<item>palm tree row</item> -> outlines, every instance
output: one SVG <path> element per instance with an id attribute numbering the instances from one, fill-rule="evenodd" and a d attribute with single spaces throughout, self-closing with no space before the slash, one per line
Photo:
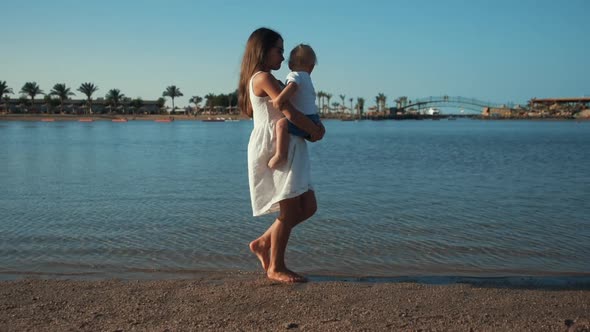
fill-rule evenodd
<path id="1" fill-rule="evenodd" d="M 212 112 L 217 107 L 228 107 L 231 113 L 233 109 L 237 109 L 237 94 L 235 91 L 228 94 L 220 94 L 218 95 L 210 93 L 203 97 L 199 96 L 192 96 L 189 100 L 189 104 L 194 104 L 196 110 L 200 110 L 200 103 L 206 100 L 205 104 L 205 108 Z M 342 94 L 338 96 L 342 102 L 329 103 L 334 95 L 323 91 L 317 91 L 317 103 L 321 114 L 331 113 L 333 109 L 344 111 L 346 108 L 346 96 Z M 133 100 L 127 97 L 118 89 L 110 89 L 104 97 L 112 108 L 118 109 L 123 103 L 138 105 L 142 103 L 140 98 Z M 50 92 L 48 96 L 55 96 L 59 101 L 60 112 L 63 112 L 64 102 L 76 94 L 68 87 L 62 83 L 57 83 Z M 86 96 L 86 100 L 87 110 L 92 113 L 93 94 L 100 89 L 95 84 L 87 82 L 81 84 L 77 90 Z M 44 94 L 36 82 L 26 82 L 19 92 L 29 97 L 33 106 L 37 95 Z M 169 97 L 172 103 L 172 111 L 176 110 L 175 103 L 175 98 L 184 96 L 176 85 L 167 86 L 161 97 Z M 365 98 L 358 97 L 354 106 L 353 105 L 354 98 L 349 98 L 350 110 L 355 112 L 361 118 L 365 107 Z M 386 110 L 386 102 L 387 98 L 383 93 L 379 93 L 375 98 L 376 110 L 381 112 Z M 0 95 L 7 104 L 9 99 L 8 95 L 13 94 L 13 90 L 7 86 L 6 81 L 0 81 Z M 162 98 L 158 102 L 163 106 Z"/>
<path id="2" fill-rule="evenodd" d="M 126 97 L 119 89 L 110 89 L 105 96 L 110 108 L 117 108 L 125 103 L 137 108 L 144 102 L 140 98 L 132 99 Z M 56 83 L 46 97 L 46 103 L 51 105 L 51 96 L 57 97 L 59 101 L 60 112 L 63 112 L 64 102 L 76 94 L 63 83 Z M 88 111 L 92 114 L 93 94 L 100 89 L 94 83 L 86 82 L 81 84 L 77 90 L 86 96 L 86 104 Z M 36 82 L 26 82 L 21 89 L 20 93 L 29 97 L 31 106 L 35 106 L 35 98 L 39 95 L 45 94 Z M 8 87 L 6 81 L 0 81 L 0 96 L 5 102 L 4 108 L 8 110 L 8 103 L 10 99 L 8 95 L 14 94 L 13 89 Z M 174 86 L 168 86 L 162 95 L 167 96 L 172 98 L 174 104 L 174 98 L 182 95 L 179 89 Z M 163 105 L 165 101 L 161 97 L 156 103 Z"/>
<path id="3" fill-rule="evenodd" d="M 317 103 L 321 114 L 331 113 L 333 109 L 343 111 L 347 109 L 346 104 L 346 95 L 342 94 L 337 96 L 340 98 L 341 102 L 336 102 L 330 103 L 330 101 L 333 96 L 332 94 L 322 91 L 318 91 L 316 95 L 318 99 Z M 365 105 L 365 99 L 359 96 L 356 100 L 356 104 L 353 105 L 354 99 L 349 97 L 348 101 L 350 104 L 349 111 L 356 111 L 357 116 L 361 117 L 364 111 Z M 375 107 L 369 109 L 373 109 L 379 112 L 383 112 L 387 110 L 387 98 L 385 94 L 379 93 L 375 98 Z M 406 96 L 401 98 L 407 98 Z M 330 108 L 331 105 L 334 108 Z"/>
<path id="4" fill-rule="evenodd" d="M 60 109 L 63 113 L 63 107 L 64 101 L 68 100 L 70 96 L 74 96 L 76 94 L 62 82 L 54 85 L 48 96 L 56 96 L 60 102 Z M 36 82 L 26 82 L 21 89 L 19 93 L 29 96 L 31 99 L 31 105 L 35 105 L 35 97 L 44 93 L 43 91 Z M 82 83 L 77 90 L 81 92 L 87 96 L 87 102 L 91 113 L 92 94 L 98 90 L 98 87 L 91 83 Z M 7 103 L 9 99 L 7 94 L 13 94 L 13 90 L 7 86 L 6 81 L 0 81 L 0 95 L 5 101 Z"/>
<path id="5" fill-rule="evenodd" d="M 203 97 L 199 96 L 191 96 L 189 103 L 194 104 L 197 111 L 200 109 L 200 103 L 206 100 L 206 107 L 210 112 L 222 106 L 223 110 L 229 109 L 230 112 L 237 111 L 237 91 L 226 94 L 217 94 L 209 93 Z M 63 83 L 57 83 L 45 98 L 45 104 L 58 107 L 63 114 L 64 103 L 76 94 Z M 109 110 L 119 109 L 124 105 L 129 105 L 135 109 L 140 108 L 143 102 L 140 98 L 132 100 L 128 98 L 118 89 L 111 89 L 106 93 L 105 97 Z M 87 82 L 81 84 L 77 90 L 86 96 L 86 106 L 85 110 L 92 114 L 93 96 L 99 89 L 95 84 Z M 30 98 L 30 105 L 35 106 L 35 97 L 45 94 L 36 82 L 26 82 L 21 89 L 20 93 Z M 172 104 L 172 111 L 176 110 L 175 99 L 184 95 L 176 85 L 166 86 L 161 97 L 170 97 Z M 8 87 L 6 81 L 0 81 L 0 96 L 5 102 L 4 108 L 8 110 L 8 104 L 10 100 L 9 95 L 14 93 L 12 88 Z M 157 102 L 159 107 L 163 107 L 165 102 L 165 98 L 159 98 Z M 55 104 L 59 101 L 59 105 Z"/>
<path id="6" fill-rule="evenodd" d="M 330 107 L 331 105 L 334 109 L 345 110 L 346 108 L 346 95 L 342 94 L 338 96 L 341 100 L 341 103 L 335 102 L 330 105 L 330 101 L 333 96 L 332 94 L 322 91 L 317 91 L 316 95 L 318 99 L 318 107 L 321 113 L 325 114 L 331 112 L 332 109 Z M 354 98 L 349 98 L 348 101 L 350 104 L 349 110 L 356 111 L 357 116 L 361 117 L 364 112 L 365 104 L 365 99 L 359 96 L 356 100 L 356 105 L 355 103 L 353 107 Z"/>

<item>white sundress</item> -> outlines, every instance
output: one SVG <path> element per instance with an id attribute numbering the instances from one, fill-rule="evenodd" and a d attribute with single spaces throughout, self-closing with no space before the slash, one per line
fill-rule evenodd
<path id="1" fill-rule="evenodd" d="M 301 137 L 290 135 L 289 139 L 288 158 L 287 162 L 277 169 L 270 169 L 267 164 L 275 152 L 276 144 L 275 123 L 283 117 L 282 113 L 273 106 L 268 96 L 262 97 L 254 95 L 252 87 L 252 79 L 261 72 L 257 72 L 251 78 L 249 84 L 249 94 L 253 110 L 253 121 L 254 127 L 251 134 L 248 146 L 248 174 L 253 216 L 258 216 L 279 211 L 279 202 L 285 199 L 296 197 L 308 191 L 313 189 L 310 176 L 310 163 L 306 141 Z"/>

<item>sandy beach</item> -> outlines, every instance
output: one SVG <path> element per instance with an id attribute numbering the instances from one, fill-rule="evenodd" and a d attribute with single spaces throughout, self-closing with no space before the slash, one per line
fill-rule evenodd
<path id="1" fill-rule="evenodd" d="M 590 331 L 590 291 L 587 287 L 577 288 L 516 287 L 512 286 L 460 284 L 437 285 L 411 282 L 386 282 L 312 281 L 305 284 L 285 285 L 269 281 L 260 274 L 237 273 L 209 273 L 184 280 L 56 280 L 26 279 L 0 282 L 0 330 L 5 331 L 177 331 L 217 330 L 222 331 L 273 331 L 282 330 L 321 331 L 380 330 L 405 331 Z"/>

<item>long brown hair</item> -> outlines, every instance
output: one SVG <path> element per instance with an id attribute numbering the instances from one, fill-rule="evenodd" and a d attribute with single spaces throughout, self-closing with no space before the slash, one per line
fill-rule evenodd
<path id="1" fill-rule="evenodd" d="M 253 111 L 249 95 L 248 86 L 250 79 L 256 72 L 264 69 L 268 52 L 276 43 L 278 40 L 282 39 L 281 35 L 273 30 L 266 28 L 259 28 L 252 33 L 248 39 L 242 61 L 238 89 L 238 106 L 248 117 L 253 118 Z"/>

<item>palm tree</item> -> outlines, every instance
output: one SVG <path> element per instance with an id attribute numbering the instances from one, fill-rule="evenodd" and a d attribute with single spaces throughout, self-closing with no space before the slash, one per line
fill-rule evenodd
<path id="1" fill-rule="evenodd" d="M 51 113 L 52 110 L 51 103 L 53 99 L 50 94 L 44 96 L 44 100 L 48 115 L 50 113 Z"/>
<path id="2" fill-rule="evenodd" d="M 358 98 L 357 99 L 357 109 L 359 114 L 359 118 L 362 118 L 362 114 L 364 110 L 364 107 L 365 99 L 361 97 L 360 97 Z"/>
<path id="3" fill-rule="evenodd" d="M 352 114 L 353 110 L 353 98 L 349 98 L 350 104 L 350 111 Z"/>
<path id="4" fill-rule="evenodd" d="M 143 101 L 142 99 L 138 97 L 139 98 L 134 99 L 131 101 L 130 102 L 130 106 L 133 112 L 134 115 L 136 110 L 139 111 L 143 106 Z"/>
<path id="5" fill-rule="evenodd" d="M 7 112 L 8 110 L 8 103 L 10 99 L 8 96 L 8 94 L 13 94 L 13 91 L 11 87 L 10 89 L 7 85 L 6 81 L 0 81 L 0 98 L 4 99 L 5 103 L 5 108 Z"/>
<path id="6" fill-rule="evenodd" d="M 378 99 L 379 107 L 379 111 L 384 111 L 385 109 L 386 101 L 386 97 L 383 93 L 379 93 L 377 97 Z"/>
<path id="7" fill-rule="evenodd" d="M 57 96 L 59 98 L 60 102 L 60 113 L 63 113 L 63 104 L 64 100 L 67 100 L 69 96 L 71 96 L 76 95 L 72 92 L 71 92 L 70 88 L 66 87 L 65 83 L 57 83 L 59 84 L 55 84 L 49 95 Z"/>
<path id="8" fill-rule="evenodd" d="M 40 94 L 44 94 L 44 93 L 37 84 L 36 82 L 26 82 L 21 89 L 20 93 L 26 94 L 27 95 L 31 97 L 31 108 L 34 109 L 34 100 L 35 96 Z"/>
<path id="9" fill-rule="evenodd" d="M 227 95 L 229 107 L 229 114 L 232 114 L 232 105 L 234 101 L 237 106 L 237 102 L 238 96 L 237 98 L 238 92 L 237 90 Z"/>
<path id="10" fill-rule="evenodd" d="M 189 99 L 189 103 L 191 103 L 195 104 L 196 112 L 197 113 L 198 113 L 199 105 L 203 100 L 203 98 L 199 96 L 194 96 Z"/>
<path id="11" fill-rule="evenodd" d="M 96 86 L 92 83 L 88 82 L 81 84 L 77 91 L 81 92 L 87 96 L 87 104 L 89 108 L 89 113 L 92 114 L 92 94 L 98 90 L 98 86 Z"/>
<path id="12" fill-rule="evenodd" d="M 378 108 L 378 111 L 384 111 L 385 109 L 386 101 L 386 97 L 383 93 L 379 93 L 375 98 L 376 103 Z"/>
<path id="13" fill-rule="evenodd" d="M 341 104 L 337 102 L 333 102 L 332 105 L 334 109 L 338 109 L 340 105 Z"/>
<path id="14" fill-rule="evenodd" d="M 26 109 L 27 111 L 27 106 L 29 102 L 27 98 L 27 96 L 21 95 L 18 99 L 17 111 L 22 112 L 20 113 L 25 112 Z"/>
<path id="15" fill-rule="evenodd" d="M 179 89 L 174 85 L 172 85 L 167 87 L 162 96 L 165 97 L 170 97 L 172 100 L 172 110 L 173 112 L 175 108 L 174 103 L 174 98 L 183 96 L 183 95 Z"/>
<path id="16" fill-rule="evenodd" d="M 5 107 L 7 114 L 9 111 L 10 104 L 9 106 L 10 101 L 10 97 L 7 95 L 3 97 L 4 103 L 5 103 Z"/>
<path id="17" fill-rule="evenodd" d="M 402 107 L 402 97 L 399 97 L 394 100 L 396 104 L 396 108 L 399 109 Z"/>
<path id="18" fill-rule="evenodd" d="M 327 92 L 325 96 L 327 100 L 328 110 L 328 114 L 330 111 L 329 107 L 330 105 L 330 99 L 332 98 L 332 94 L 328 93 Z"/>
<path id="19" fill-rule="evenodd" d="M 0 97 L 2 97 L 6 94 L 13 94 L 13 91 L 11 87 L 10 89 L 7 85 L 6 81 L 0 81 Z"/>
<path id="20" fill-rule="evenodd" d="M 208 93 L 210 94 L 205 95 L 206 103 L 209 107 L 209 111 L 211 114 L 213 107 L 213 102 L 216 96 L 216 95 L 212 93 Z"/>
<path id="21" fill-rule="evenodd" d="M 122 111 L 123 114 L 127 114 L 129 107 L 130 106 L 131 106 L 132 99 L 129 97 L 124 97 L 121 103 L 123 108 Z"/>
<path id="22" fill-rule="evenodd" d="M 45 95 L 44 100 L 46 108 L 48 112 L 49 113 L 53 113 L 53 110 L 58 106 L 62 105 L 61 101 L 51 97 L 51 95 Z"/>
<path id="23" fill-rule="evenodd" d="M 342 94 L 340 95 L 339 96 L 342 102 L 341 104 L 343 109 L 345 108 L 345 100 L 346 96 Z"/>
<path id="24" fill-rule="evenodd" d="M 326 93 L 322 91 L 318 91 L 316 94 L 316 96 L 318 100 L 318 109 L 320 112 L 321 114 L 322 110 L 322 103 L 321 103 L 325 94 Z"/>
<path id="25" fill-rule="evenodd" d="M 159 110 L 160 115 L 161 114 L 165 104 L 165 99 L 162 97 L 161 97 L 157 99 L 156 104 Z"/>
<path id="26" fill-rule="evenodd" d="M 120 104 L 124 99 L 125 95 L 121 93 L 119 89 L 110 89 L 105 97 L 109 104 L 116 109 L 117 109 Z"/>

